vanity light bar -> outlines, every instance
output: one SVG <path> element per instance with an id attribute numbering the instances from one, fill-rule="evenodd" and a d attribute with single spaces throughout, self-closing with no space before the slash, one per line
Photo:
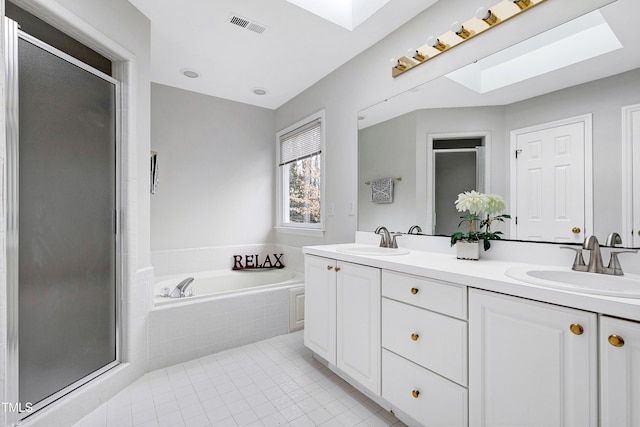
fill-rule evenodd
<path id="1" fill-rule="evenodd" d="M 476 16 L 462 23 L 457 21 L 453 23 L 450 30 L 438 37 L 430 36 L 425 44 L 417 49 L 409 49 L 406 55 L 398 59 L 392 59 L 392 77 L 398 76 L 470 39 L 530 9 L 547 0 L 503 0 L 489 8 L 480 7 L 476 12 Z"/>

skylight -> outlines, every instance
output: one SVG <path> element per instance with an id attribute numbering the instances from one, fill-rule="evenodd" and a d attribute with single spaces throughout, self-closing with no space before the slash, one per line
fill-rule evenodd
<path id="1" fill-rule="evenodd" d="M 336 24 L 351 31 L 366 20 L 390 0 L 293 0 L 286 0 L 320 17 Z"/>
<path id="2" fill-rule="evenodd" d="M 619 49 L 623 47 L 606 21 L 599 11 L 594 11 L 531 38 L 459 69 L 445 76 L 481 94 L 497 89 L 537 76 Z"/>

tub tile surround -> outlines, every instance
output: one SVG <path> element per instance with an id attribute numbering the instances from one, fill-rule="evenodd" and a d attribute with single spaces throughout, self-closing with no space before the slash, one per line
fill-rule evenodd
<path id="1" fill-rule="evenodd" d="M 153 286 L 145 292 L 150 299 L 149 306 L 147 355 L 150 370 L 162 368 L 210 354 L 284 334 L 289 333 L 289 306 L 290 300 L 289 287 L 247 292 L 241 295 L 231 295 L 205 301 L 185 301 L 181 304 L 153 308 Z M 284 268 L 299 272 L 303 271 L 303 257 L 301 248 L 272 244 L 255 244 L 251 245 L 227 246 L 158 251 L 152 252 L 152 261 L 158 282 L 169 276 L 213 270 L 230 270 L 233 266 L 233 255 L 242 255 L 283 253 Z"/>
<path id="2" fill-rule="evenodd" d="M 254 342 L 284 334 L 289 333 L 289 288 L 281 288 L 260 292 L 253 292 L 219 298 L 213 300 L 193 303 L 183 303 L 170 307 L 153 310 L 149 312 L 148 340 L 149 369 L 153 370 Z"/>
<path id="3" fill-rule="evenodd" d="M 404 426 L 401 422 L 336 375 L 320 362 L 311 357 L 311 353 L 303 344 L 303 332 L 299 331 L 203 357 L 149 372 L 77 423 L 74 427 L 111 427 L 181 425 L 190 426 L 272 426 L 279 425 L 302 426 Z"/>

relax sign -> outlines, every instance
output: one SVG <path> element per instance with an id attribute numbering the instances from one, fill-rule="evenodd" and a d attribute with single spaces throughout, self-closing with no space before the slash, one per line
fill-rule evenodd
<path id="1" fill-rule="evenodd" d="M 283 268 L 285 267 L 282 261 L 283 254 L 278 254 L 266 255 L 263 261 L 259 255 L 234 255 L 234 265 L 232 270 L 261 269 Z"/>

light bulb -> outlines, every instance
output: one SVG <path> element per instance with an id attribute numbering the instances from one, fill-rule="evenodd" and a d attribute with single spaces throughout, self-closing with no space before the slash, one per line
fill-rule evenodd
<path id="1" fill-rule="evenodd" d="M 441 42 L 438 38 L 431 36 L 427 39 L 427 44 L 431 46 L 440 51 L 444 51 L 447 47 L 448 46 Z"/>
<path id="2" fill-rule="evenodd" d="M 490 10 L 484 7 L 479 7 L 476 12 L 476 16 L 477 18 L 482 20 L 491 26 L 497 23 L 498 19 L 498 17 Z"/>
<path id="3" fill-rule="evenodd" d="M 418 50 L 411 48 L 407 50 L 407 54 L 406 56 L 414 59 L 421 62 L 425 61 L 427 58 L 427 56 Z"/>
<path id="4" fill-rule="evenodd" d="M 407 64 L 398 59 L 394 58 L 392 58 L 391 57 L 390 62 L 392 66 L 400 71 L 402 71 L 406 70 L 407 66 Z"/>
<path id="5" fill-rule="evenodd" d="M 521 10 L 523 10 L 525 9 L 531 5 L 531 0 L 511 0 L 514 4 L 518 6 Z"/>
<path id="6" fill-rule="evenodd" d="M 460 22 L 456 21 L 454 21 L 451 25 L 451 31 L 463 39 L 467 39 L 471 34 Z"/>

